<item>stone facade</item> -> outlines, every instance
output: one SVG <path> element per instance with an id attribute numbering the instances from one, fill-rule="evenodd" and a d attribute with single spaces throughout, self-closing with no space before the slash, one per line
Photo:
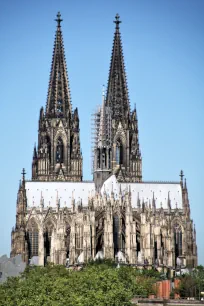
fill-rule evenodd
<path id="1" fill-rule="evenodd" d="M 103 103 L 97 114 L 96 135 L 94 150 L 94 182 L 82 182 L 82 157 L 79 136 L 79 121 L 77 109 L 72 113 L 70 94 L 62 38 L 60 13 L 57 17 L 57 26 L 46 110 L 41 109 L 39 122 L 38 147 L 34 149 L 32 168 L 32 181 L 26 181 L 24 169 L 18 193 L 17 204 L 16 224 L 12 231 L 12 244 L 11 257 L 22 253 L 23 260 L 28 263 L 33 256 L 38 256 L 38 264 L 43 265 L 49 261 L 59 264 L 65 264 L 69 259 L 69 264 L 82 263 L 91 259 L 102 258 L 116 259 L 123 262 L 140 266 L 154 266 L 158 268 L 173 269 L 180 267 L 193 267 L 197 265 L 196 231 L 190 216 L 190 206 L 186 181 L 181 170 L 180 181 L 172 183 L 143 182 L 142 177 L 142 160 L 139 144 L 138 122 L 136 110 L 131 111 L 128 94 L 119 26 L 119 16 L 116 14 L 116 23 L 108 84 L 107 95 L 103 94 Z"/>

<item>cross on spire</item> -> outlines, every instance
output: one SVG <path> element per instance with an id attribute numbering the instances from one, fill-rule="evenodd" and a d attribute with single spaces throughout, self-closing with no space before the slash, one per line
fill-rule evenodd
<path id="1" fill-rule="evenodd" d="M 114 22 L 116 25 L 116 29 L 119 29 L 119 24 L 122 22 L 119 20 L 120 18 L 119 14 L 116 14 Z"/>
<path id="2" fill-rule="evenodd" d="M 182 169 L 179 176 L 180 176 L 180 181 L 183 186 L 183 180 L 184 174 Z"/>
<path id="3" fill-rule="evenodd" d="M 63 20 L 62 18 L 61 20 L 61 15 L 59 11 L 57 14 L 57 19 L 54 20 L 58 23 L 58 26 L 60 26 L 60 24 Z"/>
<path id="4" fill-rule="evenodd" d="M 25 173 L 25 168 L 23 168 L 22 171 L 21 175 L 22 173 L 22 181 L 24 182 L 25 181 L 25 177 L 26 171 Z"/>

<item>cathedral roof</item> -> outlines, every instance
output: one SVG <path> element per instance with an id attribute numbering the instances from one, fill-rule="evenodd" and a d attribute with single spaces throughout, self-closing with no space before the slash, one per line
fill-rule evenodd
<path id="1" fill-rule="evenodd" d="M 162 207 L 167 210 L 168 206 L 168 196 L 171 202 L 171 208 L 173 209 L 177 208 L 182 209 L 182 191 L 181 186 L 179 182 L 152 182 L 130 183 L 118 183 L 118 182 L 114 174 L 105 181 L 101 189 L 101 194 L 103 194 L 105 188 L 105 192 L 110 195 L 112 190 L 116 198 L 119 197 L 120 188 L 123 194 L 130 188 L 131 192 L 132 203 L 132 207 L 136 209 L 138 198 L 141 204 L 144 200 L 144 203 L 149 205 L 149 201 L 152 204 L 153 197 L 157 208 L 157 209 Z"/>
<path id="2" fill-rule="evenodd" d="M 61 207 L 71 207 L 71 201 L 73 197 L 76 203 L 79 201 L 86 206 L 88 202 L 88 197 L 95 193 L 95 184 L 92 182 L 44 182 L 26 181 L 25 187 L 26 189 L 27 203 L 28 207 L 36 206 L 40 206 L 41 196 L 44 200 L 44 206 L 47 207 L 47 206 L 56 207 L 56 199 L 58 195 L 58 199 L 59 197 Z"/>
<path id="3" fill-rule="evenodd" d="M 105 192 L 110 195 L 113 190 L 116 199 L 119 197 L 120 187 L 123 195 L 128 188 L 131 188 L 132 204 L 132 208 L 137 208 L 138 198 L 141 204 L 143 202 L 149 205 L 149 201 L 152 205 L 153 196 L 157 208 L 161 208 L 161 205 L 164 209 L 168 209 L 168 196 L 171 202 L 171 208 L 173 209 L 177 208 L 182 209 L 182 192 L 180 183 L 164 182 L 159 183 L 155 182 L 129 183 L 119 183 L 114 175 L 110 176 L 102 186 L 101 192 L 102 196 L 105 188 Z M 27 198 L 27 203 L 28 207 L 36 206 L 40 206 L 40 200 L 43 196 L 45 207 L 50 206 L 55 207 L 57 194 L 59 198 L 61 207 L 67 207 L 71 208 L 71 201 L 73 197 L 76 203 L 82 201 L 83 206 L 87 206 L 88 202 L 88 196 L 95 196 L 95 185 L 93 181 L 81 182 L 44 182 L 26 181 L 25 185 Z"/>

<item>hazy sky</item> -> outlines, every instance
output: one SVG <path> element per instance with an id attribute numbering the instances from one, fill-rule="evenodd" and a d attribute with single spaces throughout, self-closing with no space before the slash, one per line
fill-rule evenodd
<path id="1" fill-rule="evenodd" d="M 37 139 L 38 120 L 40 107 L 45 106 L 46 100 L 56 24 L 54 20 L 57 12 L 61 11 L 63 20 L 62 26 L 73 107 L 79 107 L 80 125 L 81 131 L 80 135 L 84 164 L 84 179 L 91 179 L 91 147 L 90 143 L 91 121 L 91 113 L 102 100 L 102 85 L 107 84 L 114 30 L 113 20 L 117 12 L 122 18 L 121 30 L 131 106 L 136 103 L 139 122 L 139 137 L 143 160 L 143 179 L 157 181 L 179 181 L 179 170 L 183 169 L 187 179 L 191 209 L 191 215 L 196 225 L 199 263 L 204 264 L 203 224 L 204 220 L 204 198 L 202 193 L 204 164 L 203 160 L 204 154 L 203 118 L 204 112 L 204 0 L 142 0 L 66 1 L 56 1 L 46 0 L 24 1 L 0 1 L 0 100 L 1 112 L 0 129 L 1 133 L 0 214 L 0 254 L 10 253 L 10 232 L 15 223 L 17 191 L 22 168 L 26 167 L 28 180 L 31 176 L 31 169 L 33 146 Z"/>

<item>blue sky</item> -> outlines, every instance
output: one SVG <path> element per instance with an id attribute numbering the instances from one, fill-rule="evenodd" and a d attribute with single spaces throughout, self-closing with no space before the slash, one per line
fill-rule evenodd
<path id="1" fill-rule="evenodd" d="M 62 26 L 73 107 L 79 107 L 81 143 L 84 161 L 84 179 L 91 179 L 91 144 L 91 114 L 102 99 L 102 85 L 107 83 L 114 29 L 113 19 L 117 12 L 122 18 L 121 30 L 131 106 L 136 103 L 139 122 L 139 136 L 143 160 L 143 180 L 175 181 L 179 180 L 179 173 L 182 168 L 187 179 L 191 209 L 191 215 L 196 225 L 199 263 L 204 264 L 203 221 L 203 204 L 202 183 L 204 167 L 203 159 L 204 155 L 203 119 L 204 111 L 204 34 L 204 0 L 174 0 L 84 1 L 53 1 L 49 0 L 39 1 L 6 1 L 0 2 L 0 71 L 1 149 L 0 153 L 1 163 L 0 183 L 1 189 L 0 206 L 0 254 L 10 253 L 10 232 L 15 223 L 16 198 L 22 167 L 26 168 L 27 178 L 31 178 L 31 167 L 33 146 L 37 139 L 38 120 L 40 107 L 45 105 L 46 101 L 56 23 L 54 21 L 57 11 L 61 11 L 63 20 Z"/>

